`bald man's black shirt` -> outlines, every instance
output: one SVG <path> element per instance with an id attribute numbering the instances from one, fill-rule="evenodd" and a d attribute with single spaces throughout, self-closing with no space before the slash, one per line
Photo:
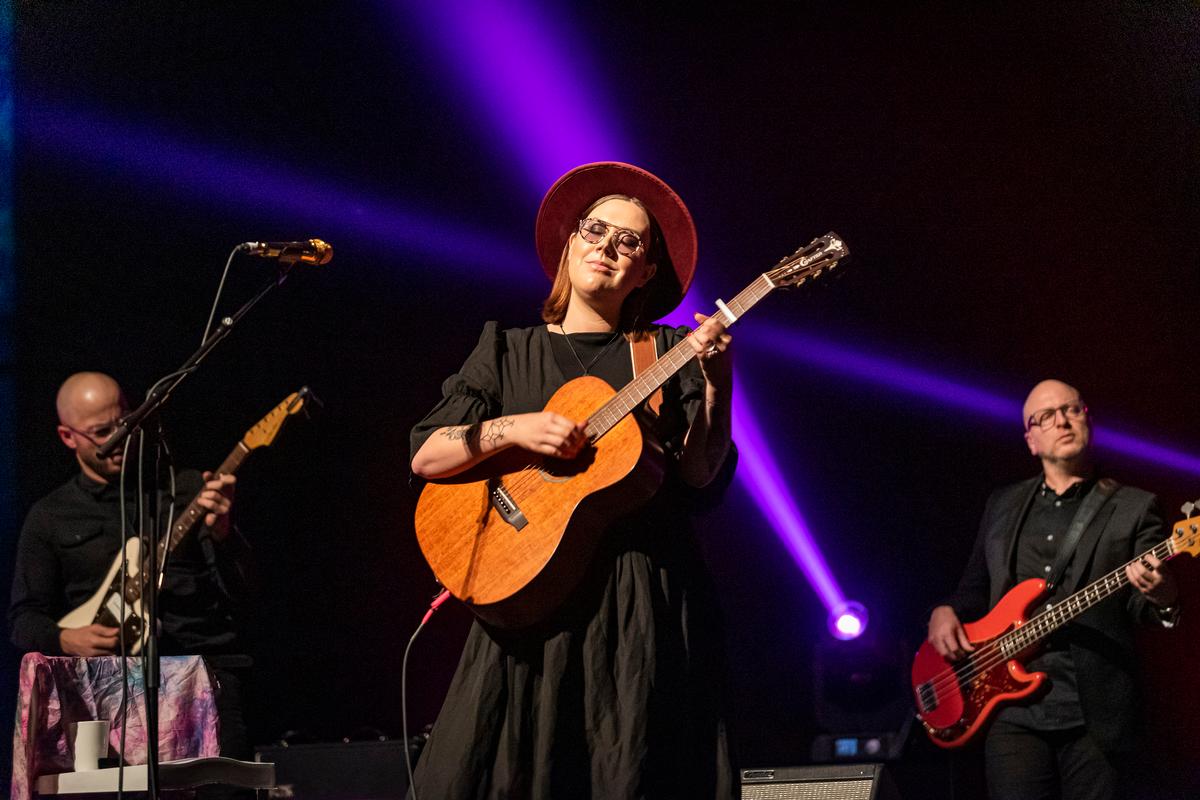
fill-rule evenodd
<path id="1" fill-rule="evenodd" d="M 19 539 L 9 613 L 12 642 L 23 651 L 62 655 L 57 620 L 89 599 L 100 586 L 127 537 L 136 535 L 136 503 L 128 502 L 125 536 L 121 532 L 119 487 L 115 481 L 105 485 L 80 474 L 34 504 L 26 518 Z M 161 651 L 164 655 L 232 653 L 238 648 L 235 608 L 244 591 L 243 571 L 248 549 L 236 530 L 220 543 L 209 528 L 202 526 L 186 538 L 170 556 L 160 597 Z M 204 485 L 199 472 L 187 471 L 177 475 L 176 513 L 180 513 Z"/>

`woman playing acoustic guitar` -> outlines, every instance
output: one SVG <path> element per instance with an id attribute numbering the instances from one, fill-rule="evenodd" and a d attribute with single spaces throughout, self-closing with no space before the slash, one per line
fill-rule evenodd
<path id="1" fill-rule="evenodd" d="M 695 332 L 652 324 L 679 304 L 694 274 L 697 238 L 690 214 L 678 195 L 657 177 L 631 165 L 608 162 L 581 166 L 561 177 L 544 197 L 535 226 L 538 255 L 553 284 L 537 327 L 503 330 L 490 321 L 464 366 L 443 384 L 443 400 L 412 430 L 412 472 L 428 481 L 465 483 L 504 462 L 526 465 L 478 481 L 479 504 L 468 516 L 493 520 L 488 531 L 422 534 L 422 509 L 418 507 L 418 537 L 440 580 L 479 614 L 415 777 L 419 798 L 736 797 L 737 789 L 720 706 L 724 664 L 716 602 L 689 528 L 688 513 L 719 493 L 732 473 L 730 406 L 732 391 L 730 336 L 719 321 L 698 314 Z M 543 527 L 533 489 L 583 483 L 604 469 L 609 440 L 620 441 L 625 426 L 648 455 L 633 460 L 650 464 L 661 449 L 661 486 L 638 506 L 604 484 L 580 501 L 576 517 L 604 518 L 601 532 L 577 559 L 570 552 L 586 539 L 569 523 L 553 551 L 554 560 L 578 565 L 546 570 L 509 604 L 485 602 L 487 588 L 508 576 L 483 576 L 487 555 L 516 555 Z M 586 415 L 635 377 L 635 370 L 686 339 L 697 354 L 624 422 L 598 438 Z M 434 548 L 461 535 L 476 537 L 446 564 L 462 564 L 461 574 L 442 575 Z M 548 586 L 547 601 L 526 600 Z M 446 515 L 430 511 L 432 528 Z"/>

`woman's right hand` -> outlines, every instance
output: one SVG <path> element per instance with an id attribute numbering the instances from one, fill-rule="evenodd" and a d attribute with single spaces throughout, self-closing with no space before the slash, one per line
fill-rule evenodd
<path id="1" fill-rule="evenodd" d="M 562 415 L 549 411 L 543 411 L 517 415 L 507 418 L 512 420 L 512 439 L 519 446 L 527 450 L 544 455 L 564 459 L 575 458 L 587 443 L 587 438 L 584 432 L 586 421 L 576 422 Z M 487 438 L 490 425 L 485 423 L 482 430 L 482 437 Z"/>

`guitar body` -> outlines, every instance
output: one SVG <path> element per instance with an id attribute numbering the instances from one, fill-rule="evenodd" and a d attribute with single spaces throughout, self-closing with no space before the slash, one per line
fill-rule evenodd
<path id="1" fill-rule="evenodd" d="M 137 655 L 141 650 L 145 640 L 146 629 L 141 598 L 141 583 L 142 547 L 139 538 L 126 539 L 125 547 L 117 554 L 100 587 L 87 601 L 60 619 L 57 624 L 62 629 L 78 628 L 93 624 L 99 624 L 111 627 L 124 627 L 124 637 L 130 654 Z M 126 562 L 129 569 L 125 582 L 125 598 L 123 623 L 118 624 L 121 617 L 121 569 Z"/>
<path id="2" fill-rule="evenodd" d="M 1046 677 L 1045 672 L 1028 673 L 1017 658 L 1004 658 L 989 650 L 993 655 L 977 665 L 971 660 L 981 653 L 980 648 L 1025 623 L 1029 609 L 1041 599 L 1045 592 L 1045 580 L 1029 579 L 1012 588 L 984 618 L 963 626 L 969 640 L 978 650 L 958 662 L 951 663 L 941 657 L 928 641 L 923 643 L 915 656 L 911 676 L 917 715 L 934 743 L 945 748 L 957 748 L 972 740 L 1002 704 L 1026 697 L 1039 689 Z M 973 666 L 973 676 L 966 678 L 961 674 Z"/>
<path id="3" fill-rule="evenodd" d="M 547 458 L 514 447 L 487 460 L 473 470 L 425 486 L 417 504 L 415 524 L 419 546 L 438 580 L 486 622 L 502 628 L 522 628 L 543 620 L 565 600 L 583 577 L 607 524 L 650 499 L 661 483 L 663 471 L 661 450 L 643 433 L 633 415 L 626 415 L 571 462 Z M 544 408 L 574 420 L 585 420 L 616 393 L 602 380 L 587 375 L 564 384 Z"/>

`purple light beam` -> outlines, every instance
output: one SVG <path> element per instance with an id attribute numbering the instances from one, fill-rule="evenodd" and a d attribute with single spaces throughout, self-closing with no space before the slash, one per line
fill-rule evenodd
<path id="1" fill-rule="evenodd" d="M 752 415 L 748 410 L 748 402 L 738 385 L 734 394 L 733 436 L 738 446 L 739 461 L 737 475 L 743 488 L 748 492 L 776 532 L 795 562 L 802 570 L 828 611 L 842 605 L 844 598 L 834 579 L 831 571 L 801 513 L 780 478 L 780 472 Z"/>
<path id="2" fill-rule="evenodd" d="M 425 47 L 447 69 L 458 92 L 471 100 L 471 108 L 484 119 L 468 121 L 479 131 L 500 142 L 490 142 L 489 151 L 505 151 L 515 156 L 515 175 L 539 195 L 562 174 L 581 163 L 608 160 L 630 161 L 631 149 L 606 120 L 619 113 L 620 91 L 607 85 L 606 74 L 588 56 L 597 43 L 596 24 L 612 28 L 614 21 L 603 18 L 567 22 L 556 18 L 557 7 L 551 3 L 522 0 L 440 0 L 436 2 L 397 2 L 396 9 L 422 29 L 424 35 L 404 31 L 408 44 Z"/>
<path id="3" fill-rule="evenodd" d="M 940 376 L 929 371 L 812 335 L 790 329 L 760 328 L 745 340 L 752 346 L 766 347 L 786 357 L 837 375 L 882 386 L 931 401 L 936 404 L 1017 425 L 1021 420 L 1022 401 L 1004 397 Z M 1096 430 L 1094 440 L 1097 448 L 1176 471 L 1200 476 L 1200 457 L 1100 425 Z"/>
<path id="4" fill-rule="evenodd" d="M 306 229 L 302 235 L 354 234 L 468 271 L 475 279 L 526 277 L 532 282 L 542 278 L 531 248 L 514 248 L 497 242 L 494 234 L 471 230 L 387 200 L 371 198 L 317 176 L 304 175 L 289 166 L 204 146 L 108 117 L 102 113 L 25 94 L 19 116 L 26 144 L 43 156 L 68 159 L 95 172 L 122 181 L 134 180 L 219 206 L 224 212 L 236 207 L 243 214 Z M 495 270 L 496 265 L 511 265 L 511 269 Z"/>

